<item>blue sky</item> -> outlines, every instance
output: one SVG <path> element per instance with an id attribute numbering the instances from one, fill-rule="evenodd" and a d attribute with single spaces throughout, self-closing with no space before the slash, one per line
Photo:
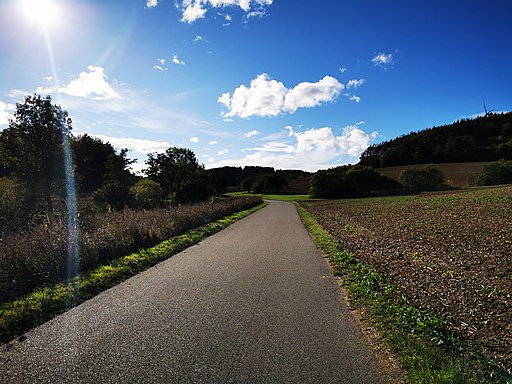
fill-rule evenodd
<path id="1" fill-rule="evenodd" d="M 512 36 L 509 29 L 512 4 L 509 0 L 382 1 L 378 0 L 71 0 L 0 0 L 0 129 L 5 128 L 17 102 L 32 93 L 50 94 L 71 115 L 75 134 L 86 133 L 130 150 L 129 157 L 139 159 L 133 170 L 143 170 L 146 153 L 163 151 L 170 146 L 189 147 L 207 168 L 228 165 L 260 165 L 313 171 L 358 161 L 359 154 L 369 145 L 410 132 L 482 114 L 484 97 L 488 108 L 508 112 L 512 103 Z"/>

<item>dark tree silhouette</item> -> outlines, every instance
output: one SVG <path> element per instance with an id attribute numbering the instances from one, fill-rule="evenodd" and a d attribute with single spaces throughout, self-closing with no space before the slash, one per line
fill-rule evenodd
<path id="1" fill-rule="evenodd" d="M 63 135 L 71 136 L 72 122 L 66 111 L 62 110 L 60 106 L 54 105 L 50 96 L 42 97 L 34 93 L 33 97 L 28 95 L 22 103 L 17 103 L 14 118 L 10 120 L 8 128 L 1 132 L 0 140 L 4 157 L 5 155 L 3 172 L 16 177 L 27 184 L 30 188 L 44 196 L 49 213 L 53 211 L 52 200 L 52 194 L 64 177 L 63 150 Z"/>

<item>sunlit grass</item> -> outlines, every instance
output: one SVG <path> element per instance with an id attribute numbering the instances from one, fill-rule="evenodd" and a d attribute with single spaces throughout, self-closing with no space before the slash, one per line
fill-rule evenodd
<path id="1" fill-rule="evenodd" d="M 244 217 L 263 207 L 265 203 L 257 206 L 222 218 L 210 223 L 188 231 L 182 235 L 176 236 L 157 245 L 116 259 L 105 265 L 100 266 L 82 275 L 77 276 L 73 281 L 37 289 L 30 294 L 14 301 L 5 303 L 0 306 L 0 342 L 7 342 L 36 326 L 62 313 L 70 307 L 70 303 L 77 305 L 93 297 L 103 291 L 161 262 L 175 254 L 197 243 L 207 237 L 225 228 Z"/>

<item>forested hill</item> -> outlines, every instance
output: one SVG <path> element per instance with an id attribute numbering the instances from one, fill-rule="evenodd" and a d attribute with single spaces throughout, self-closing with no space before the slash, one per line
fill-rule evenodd
<path id="1" fill-rule="evenodd" d="M 501 159 L 512 159 L 512 112 L 498 114 L 492 113 L 473 119 L 464 119 L 451 124 L 410 133 L 389 141 L 370 146 L 360 155 L 360 165 L 370 165 L 374 167 L 384 167 L 415 164 L 464 162 L 491 161 Z"/>

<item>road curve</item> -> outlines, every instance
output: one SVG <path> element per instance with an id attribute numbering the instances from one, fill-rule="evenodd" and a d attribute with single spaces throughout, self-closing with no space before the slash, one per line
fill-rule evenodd
<path id="1" fill-rule="evenodd" d="M 385 383 L 385 379 L 378 371 L 365 337 L 355 325 L 340 295 L 337 283 L 301 222 L 292 203 L 271 202 L 268 206 L 183 252 L 105 292 L 60 316 L 27 333 L 25 342 L 14 341 L 0 348 L 0 376 L 5 383 L 333 383 Z"/>

